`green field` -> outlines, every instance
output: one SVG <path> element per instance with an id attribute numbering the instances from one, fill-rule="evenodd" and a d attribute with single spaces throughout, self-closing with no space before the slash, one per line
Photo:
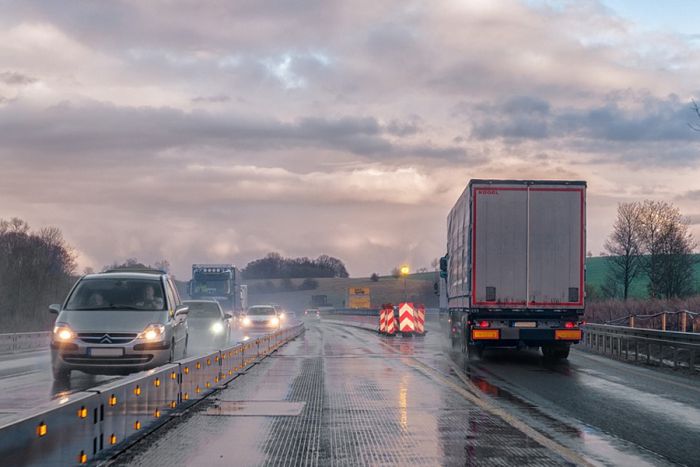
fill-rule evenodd
<path id="1" fill-rule="evenodd" d="M 588 286 L 593 285 L 599 293 L 601 288 L 605 284 L 608 266 L 606 257 L 591 257 L 586 259 L 586 279 Z M 643 276 L 633 281 L 630 292 L 631 298 L 648 298 L 647 288 L 647 280 Z M 694 255 L 696 261 L 694 274 L 695 278 L 696 287 L 700 290 L 700 264 L 700 255 Z"/>

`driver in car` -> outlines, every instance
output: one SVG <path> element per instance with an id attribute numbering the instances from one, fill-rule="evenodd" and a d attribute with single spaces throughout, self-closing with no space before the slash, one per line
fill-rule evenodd
<path id="1" fill-rule="evenodd" d="M 162 297 L 155 297 L 155 290 L 153 286 L 149 285 L 144 289 L 144 299 L 135 305 L 141 308 L 148 309 L 159 310 L 163 308 L 164 302 Z"/>

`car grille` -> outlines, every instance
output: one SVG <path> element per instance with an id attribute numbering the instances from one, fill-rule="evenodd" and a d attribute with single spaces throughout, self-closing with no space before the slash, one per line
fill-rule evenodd
<path id="1" fill-rule="evenodd" d="M 78 333 L 78 338 L 84 342 L 90 344 L 126 344 L 136 339 L 137 333 Z"/>
<path id="2" fill-rule="evenodd" d="M 134 365 L 145 364 L 149 362 L 153 359 L 153 355 L 146 355 L 132 356 L 132 355 L 120 357 L 90 357 L 82 355 L 77 356 L 65 355 L 61 358 L 67 363 L 72 364 L 97 365 Z"/>

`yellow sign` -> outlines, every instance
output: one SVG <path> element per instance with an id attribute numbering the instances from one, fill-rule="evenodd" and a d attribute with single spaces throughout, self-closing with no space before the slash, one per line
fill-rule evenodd
<path id="1" fill-rule="evenodd" d="M 348 289 L 348 308 L 355 309 L 366 309 L 371 307 L 370 292 L 370 287 L 353 287 Z"/>

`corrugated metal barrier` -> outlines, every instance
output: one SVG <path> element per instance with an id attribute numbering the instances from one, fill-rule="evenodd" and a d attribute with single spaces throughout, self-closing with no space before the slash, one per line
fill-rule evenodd
<path id="1" fill-rule="evenodd" d="M 139 438 L 165 421 L 173 414 L 202 399 L 272 352 L 304 331 L 303 323 L 204 356 L 194 357 L 122 378 L 117 381 L 66 396 L 41 407 L 21 418 L 0 426 L 0 464 L 16 466 L 53 465 L 79 465 L 110 457 L 126 444 Z"/>
<path id="2" fill-rule="evenodd" d="M 5 333 L 0 334 L 0 354 L 9 354 L 18 352 L 48 348 L 51 337 L 51 332 L 45 331 L 40 332 Z"/>

